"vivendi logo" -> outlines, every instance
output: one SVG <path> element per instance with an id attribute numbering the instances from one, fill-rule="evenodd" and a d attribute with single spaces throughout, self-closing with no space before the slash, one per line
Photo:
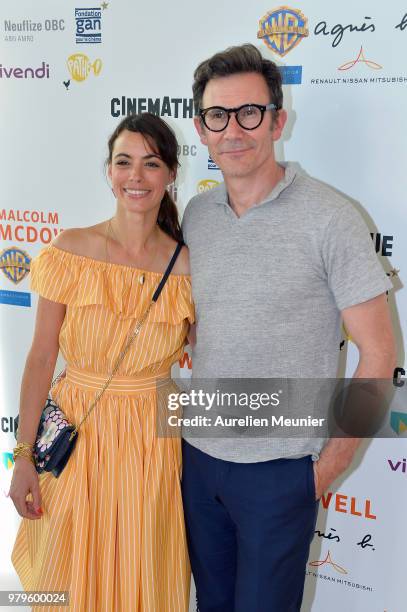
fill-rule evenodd
<path id="1" fill-rule="evenodd" d="M 7 79 L 15 78 L 18 79 L 36 78 L 39 79 L 50 78 L 50 73 L 49 64 L 42 62 L 41 66 L 36 68 L 30 67 L 21 68 L 23 67 L 4 66 L 3 64 L 0 64 L 0 78 Z"/>
<path id="2" fill-rule="evenodd" d="M 399 472 L 405 474 L 407 473 L 407 460 L 406 458 L 402 458 L 397 460 L 387 459 L 390 469 L 394 472 Z"/>

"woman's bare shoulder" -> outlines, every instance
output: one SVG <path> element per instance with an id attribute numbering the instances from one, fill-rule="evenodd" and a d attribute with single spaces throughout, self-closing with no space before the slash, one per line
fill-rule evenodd
<path id="1" fill-rule="evenodd" d="M 59 249 L 70 252 L 76 255 L 80 255 L 90 257 L 95 257 L 100 249 L 101 244 L 105 237 L 104 229 L 105 223 L 101 223 L 93 226 L 82 228 L 73 228 L 65 230 L 58 235 L 54 240 L 52 244 Z"/>
<path id="2" fill-rule="evenodd" d="M 170 260 L 177 246 L 177 241 L 167 234 L 162 231 L 161 233 L 160 246 L 160 255 L 164 264 Z M 184 245 L 179 254 L 172 270 L 172 274 L 179 275 L 190 275 L 189 254 L 188 248 Z"/>
<path id="3" fill-rule="evenodd" d="M 173 273 L 175 274 L 190 275 L 190 268 L 189 251 L 187 247 L 184 245 L 179 254 L 173 269 Z"/>

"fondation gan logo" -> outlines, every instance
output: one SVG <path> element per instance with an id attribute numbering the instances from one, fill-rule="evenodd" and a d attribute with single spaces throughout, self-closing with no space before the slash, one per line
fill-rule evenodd
<path id="1" fill-rule="evenodd" d="M 76 33 L 76 43 L 86 44 L 87 43 L 101 43 L 101 7 L 96 7 L 94 8 L 76 8 L 75 11 Z"/>
<path id="2" fill-rule="evenodd" d="M 283 57 L 299 44 L 303 38 L 308 36 L 309 32 L 307 28 L 307 18 L 297 9 L 283 6 L 269 12 L 259 20 L 259 29 L 257 35 L 258 39 L 263 39 L 264 42 L 271 51 Z"/>

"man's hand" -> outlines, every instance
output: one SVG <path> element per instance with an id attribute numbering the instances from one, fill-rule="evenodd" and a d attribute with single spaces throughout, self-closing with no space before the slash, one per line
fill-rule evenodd
<path id="1" fill-rule="evenodd" d="M 321 483 L 321 479 L 319 475 L 319 466 L 316 464 L 319 462 L 313 462 L 314 477 L 315 489 L 315 494 L 316 500 L 319 500 L 322 496 L 325 491 L 329 486 L 330 483 Z"/>
<path id="2" fill-rule="evenodd" d="M 343 463 L 333 463 L 330 461 L 318 460 L 313 463 L 315 490 L 315 497 L 318 501 L 328 489 L 331 484 L 348 466 L 352 459 L 354 452 L 353 450 L 345 468 Z M 353 439 L 355 443 L 355 450 L 359 444 L 359 440 Z"/>
<path id="3" fill-rule="evenodd" d="M 314 473 L 315 491 L 317 501 L 325 493 L 333 481 L 348 468 L 353 458 L 355 452 L 359 445 L 361 440 L 358 438 L 336 438 L 330 440 L 321 452 L 320 459 L 313 463 Z"/>

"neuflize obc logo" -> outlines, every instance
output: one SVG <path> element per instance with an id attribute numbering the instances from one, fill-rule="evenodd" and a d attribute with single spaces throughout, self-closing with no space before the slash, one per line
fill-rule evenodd
<path id="1" fill-rule="evenodd" d="M 76 43 L 83 44 L 101 43 L 101 7 L 96 7 L 94 8 L 76 8 L 75 11 L 76 33 Z"/>

